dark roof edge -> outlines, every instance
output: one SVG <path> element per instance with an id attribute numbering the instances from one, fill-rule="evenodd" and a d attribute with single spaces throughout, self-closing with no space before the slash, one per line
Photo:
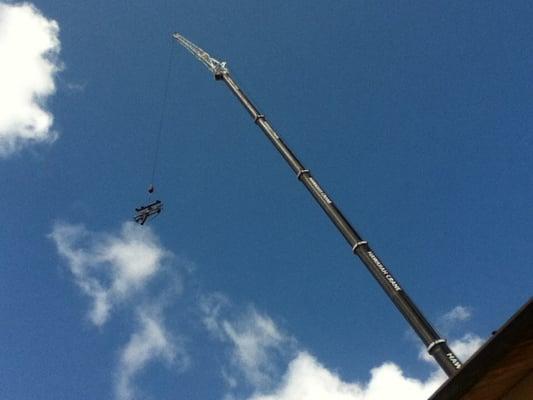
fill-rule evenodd
<path id="1" fill-rule="evenodd" d="M 470 390 L 489 370 L 492 366 L 502 359 L 517 342 L 527 336 L 528 332 L 533 330 L 533 298 L 530 297 L 528 301 L 500 328 L 496 331 L 490 339 L 481 347 L 471 357 L 463 366 L 456 375 L 448 379 L 428 400 L 445 400 L 456 399 Z"/>

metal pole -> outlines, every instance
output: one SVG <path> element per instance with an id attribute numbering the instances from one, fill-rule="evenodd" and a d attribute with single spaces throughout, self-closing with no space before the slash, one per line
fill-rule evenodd
<path id="1" fill-rule="evenodd" d="M 392 301 L 422 340 L 426 346 L 428 351 L 435 359 L 448 376 L 453 376 L 461 366 L 461 363 L 446 343 L 426 319 L 397 281 L 372 250 L 367 241 L 363 240 L 326 193 L 290 149 L 283 141 L 272 127 L 263 114 L 261 114 L 232 78 L 229 72 L 225 71 L 214 76 L 219 80 L 223 80 L 232 92 L 246 109 L 257 124 L 295 173 L 297 177 L 304 185 L 347 241 L 354 254 L 358 256 Z"/>
<path id="2" fill-rule="evenodd" d="M 220 62 L 176 32 L 174 38 L 201 61 L 210 71 L 214 73 L 215 79 L 224 81 L 229 88 L 248 112 L 256 123 L 296 174 L 297 179 L 301 181 L 316 201 L 345 238 L 354 254 L 358 256 L 426 346 L 428 353 L 432 355 L 447 375 L 451 377 L 460 369 L 462 365 L 458 358 L 427 320 L 397 281 L 372 250 L 367 241 L 363 240 L 326 193 L 290 149 L 279 136 L 264 116 L 257 109 L 232 78 L 224 62 Z"/>

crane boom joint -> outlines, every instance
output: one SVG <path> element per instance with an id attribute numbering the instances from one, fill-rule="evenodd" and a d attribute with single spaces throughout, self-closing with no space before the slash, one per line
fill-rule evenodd
<path id="1" fill-rule="evenodd" d="M 192 54 L 214 74 L 216 80 L 220 80 L 224 74 L 226 74 L 229 72 L 226 66 L 226 62 L 222 62 L 212 57 L 205 51 L 178 33 L 174 33 L 173 36 L 176 40 Z"/>

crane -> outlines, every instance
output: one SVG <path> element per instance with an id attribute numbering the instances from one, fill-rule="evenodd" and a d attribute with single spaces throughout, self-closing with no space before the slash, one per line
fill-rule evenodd
<path id="1" fill-rule="evenodd" d="M 459 359 L 449 347 L 445 339 L 441 337 L 428 321 L 390 271 L 377 256 L 366 240 L 361 237 L 342 213 L 337 207 L 331 198 L 312 175 L 309 169 L 305 167 L 272 127 L 266 118 L 255 106 L 233 79 L 225 62 L 220 61 L 211 56 L 205 51 L 178 33 L 173 33 L 174 39 L 200 61 L 214 76 L 217 81 L 223 81 L 243 106 L 293 171 L 298 179 L 307 189 L 348 243 L 353 254 L 359 257 L 368 270 L 423 342 L 429 354 L 433 357 L 448 376 L 454 376 L 462 365 Z"/>

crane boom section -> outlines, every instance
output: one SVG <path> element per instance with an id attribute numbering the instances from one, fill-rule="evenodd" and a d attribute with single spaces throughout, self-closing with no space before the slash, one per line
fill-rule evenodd
<path id="1" fill-rule="evenodd" d="M 202 49 L 178 33 L 174 33 L 173 36 L 176 40 L 192 54 L 214 74 L 219 74 L 223 73 L 227 70 L 225 66 L 226 62 L 221 62 L 212 57 L 206 52 Z"/>
<path id="2" fill-rule="evenodd" d="M 231 91 L 237 98 L 266 136 L 286 161 L 297 177 L 304 185 L 348 243 L 354 255 L 357 255 L 366 267 L 426 346 L 428 353 L 432 355 L 448 376 L 453 376 L 462 365 L 458 358 L 423 315 L 387 267 L 382 263 L 366 241 L 361 237 L 308 170 L 304 166 L 276 132 L 265 117 L 255 106 L 233 79 L 224 63 L 220 63 L 179 34 L 173 36 L 213 72 L 217 80 L 223 80 Z M 216 68 L 222 66 L 221 70 Z"/>

